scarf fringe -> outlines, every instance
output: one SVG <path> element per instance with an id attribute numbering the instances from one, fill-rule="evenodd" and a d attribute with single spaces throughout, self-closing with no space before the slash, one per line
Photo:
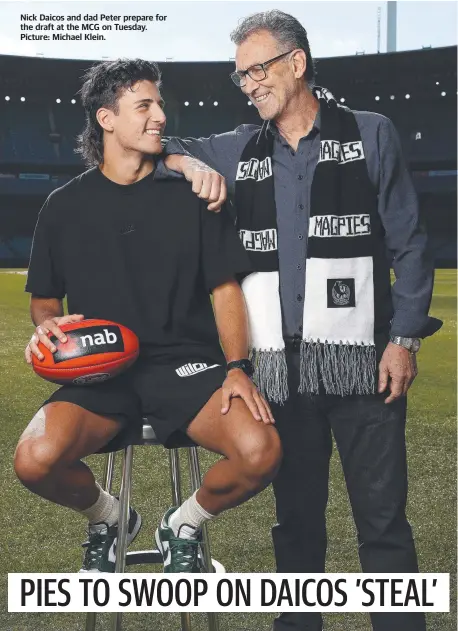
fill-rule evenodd
<path id="1" fill-rule="evenodd" d="M 263 396 L 269 401 L 281 404 L 285 403 L 289 396 L 288 383 L 288 374 L 285 351 L 283 350 L 276 350 L 264 351 L 252 349 L 250 356 L 254 369 L 253 380 L 256 385 Z"/>
<path id="2" fill-rule="evenodd" d="M 368 394 L 374 394 L 375 390 L 376 362 L 376 351 L 374 345 L 357 345 L 328 343 L 310 342 L 303 340 L 301 344 L 300 355 L 300 378 L 299 393 L 318 394 L 320 377 L 324 387 L 326 394 L 346 396 L 353 394 L 363 395 Z"/>

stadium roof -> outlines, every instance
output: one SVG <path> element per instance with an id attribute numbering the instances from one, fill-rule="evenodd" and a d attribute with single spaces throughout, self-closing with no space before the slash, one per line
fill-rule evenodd
<path id="1" fill-rule="evenodd" d="M 388 53 L 317 59 L 317 83 L 330 88 L 337 95 L 352 92 L 355 96 L 398 89 L 407 92 L 413 92 L 425 99 L 429 94 L 437 92 L 436 84 L 451 92 L 456 92 L 457 46 Z M 25 95 L 71 98 L 79 91 L 84 71 L 97 61 L 57 59 L 0 55 L 0 94 Z M 186 99 L 191 93 L 202 92 L 202 96 L 213 95 L 220 98 L 229 98 L 240 90 L 231 83 L 228 75 L 234 69 L 234 62 L 166 62 L 160 64 L 163 75 L 164 91 L 169 85 L 177 99 Z"/>

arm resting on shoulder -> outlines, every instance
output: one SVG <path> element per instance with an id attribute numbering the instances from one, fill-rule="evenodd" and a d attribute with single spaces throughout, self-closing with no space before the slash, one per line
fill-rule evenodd
<path id="1" fill-rule="evenodd" d="M 165 166 L 170 170 L 183 174 L 187 180 L 193 183 L 193 191 L 206 201 L 210 201 L 209 210 L 216 210 L 221 208 L 223 196 L 227 195 L 226 187 L 230 194 L 234 194 L 234 189 L 238 164 L 243 148 L 259 127 L 254 125 L 242 125 L 234 130 L 226 133 L 213 135 L 207 138 L 188 138 L 182 139 L 174 137 L 166 139 L 163 149 Z M 224 187 L 224 191 L 220 192 L 220 187 Z M 224 184 L 219 183 L 222 179 Z"/>
<path id="2" fill-rule="evenodd" d="M 194 158 L 207 165 L 227 179 L 231 180 L 231 176 L 238 161 L 241 148 L 239 142 L 239 129 L 224 133 L 213 135 L 209 137 L 193 138 L 192 137 L 183 139 L 175 137 L 167 138 L 163 148 L 163 152 L 166 157 L 165 162 L 167 167 L 173 170 L 177 170 L 181 172 L 182 165 L 187 163 L 183 158 Z M 172 164 L 179 168 L 175 169 Z"/>

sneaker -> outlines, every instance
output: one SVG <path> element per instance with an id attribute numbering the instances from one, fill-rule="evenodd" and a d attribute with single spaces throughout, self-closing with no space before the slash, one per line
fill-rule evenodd
<path id="1" fill-rule="evenodd" d="M 104 522 L 94 524 L 90 524 L 88 528 L 88 540 L 81 545 L 85 550 L 83 564 L 80 573 L 89 573 L 107 572 L 112 573 L 115 571 L 116 553 L 116 548 L 118 532 L 118 523 L 110 526 Z M 128 527 L 127 545 L 130 545 L 137 535 L 141 527 L 141 516 L 131 507 L 130 512 Z"/>
<path id="2" fill-rule="evenodd" d="M 170 517 L 178 507 L 173 507 L 165 513 L 155 534 L 156 544 L 162 555 L 164 572 L 169 573 L 183 572 L 190 573 L 199 573 L 200 571 L 198 556 L 199 548 L 201 542 L 200 531 L 196 538 L 181 538 L 175 535 L 169 524 Z"/>

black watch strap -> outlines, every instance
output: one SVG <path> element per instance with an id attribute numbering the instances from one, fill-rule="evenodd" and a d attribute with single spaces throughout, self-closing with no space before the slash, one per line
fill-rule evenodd
<path id="1" fill-rule="evenodd" d="M 251 377 L 253 373 L 253 369 L 252 362 L 248 359 L 242 359 L 240 360 L 232 361 L 227 364 L 227 372 L 233 369 L 237 368 L 242 370 L 247 376 Z"/>

